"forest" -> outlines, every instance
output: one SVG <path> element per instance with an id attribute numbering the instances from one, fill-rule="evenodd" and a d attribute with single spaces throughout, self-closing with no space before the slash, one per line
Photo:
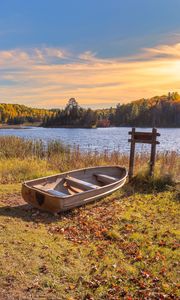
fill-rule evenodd
<path id="1" fill-rule="evenodd" d="M 28 123 L 33 124 L 33 123 L 37 123 L 41 124 L 43 121 L 45 117 L 53 115 L 53 110 L 39 109 L 35 108 L 31 108 L 24 105 L 0 103 L 0 124 L 17 125 Z"/>
<path id="2" fill-rule="evenodd" d="M 4 124 L 15 125 L 28 123 L 32 124 L 37 123 L 41 126 L 48 127 L 70 127 L 91 128 L 100 127 L 121 126 L 160 127 L 180 127 L 180 96 L 176 91 L 167 95 L 153 97 L 149 99 L 144 98 L 130 103 L 119 103 L 115 108 L 99 109 L 94 110 L 90 108 L 86 109 L 79 105 L 75 98 L 71 98 L 64 109 L 50 109 L 52 110 L 31 108 L 22 105 L 14 104 L 0 104 L 0 124 Z"/>
<path id="3" fill-rule="evenodd" d="M 154 127 L 152 126 L 161 127 L 180 127 L 180 95 L 176 92 L 174 93 L 169 93 L 168 95 L 158 96 L 148 99 L 142 99 L 126 104 L 118 104 L 115 108 L 94 110 L 90 109 L 85 109 L 79 106 L 77 102 L 74 98 L 71 98 L 65 108 L 56 112 L 50 116 L 48 116 L 44 119 L 43 126 L 52 127 L 83 127 L 87 128 L 98 127 L 121 126 L 131 126 Z"/>
<path id="4" fill-rule="evenodd" d="M 115 113 L 110 118 L 112 117 L 111 122 L 116 126 L 141 126 L 154 127 L 152 126 L 159 127 L 180 127 L 180 95 L 177 93 L 169 93 L 168 95 L 160 96 L 156 96 L 150 99 L 141 99 L 137 101 L 134 101 L 128 104 L 117 105 Z"/>

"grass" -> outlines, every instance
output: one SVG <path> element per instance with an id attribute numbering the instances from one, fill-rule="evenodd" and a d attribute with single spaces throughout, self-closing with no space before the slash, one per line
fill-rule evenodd
<path id="1" fill-rule="evenodd" d="M 4 300 L 10 296 L 19 299 L 148 299 L 176 299 L 180 296 L 178 292 L 178 266 L 179 256 L 178 247 L 179 221 L 178 208 L 179 204 L 175 197 L 175 193 L 168 191 L 158 193 L 142 194 L 138 192 L 129 195 L 123 190 L 101 201 L 59 216 L 55 216 L 39 212 L 26 205 L 15 206 L 10 203 L 19 196 L 20 185 L 16 187 L 17 194 L 13 196 L 11 187 L 5 185 L 6 191 L 3 195 L 0 208 L 0 271 L 1 284 L 0 291 Z"/>
<path id="2" fill-rule="evenodd" d="M 56 142 L 46 145 L 37 146 L 36 142 L 25 142 L 19 153 L 18 149 L 21 143 L 21 139 L 17 139 L 14 144 L 14 151 L 9 151 L 8 142 L 13 146 L 13 140 L 4 138 L 3 143 L 0 138 L 1 151 L 0 168 L 0 299 L 63 299 L 67 300 L 96 299 L 176 299 L 180 298 L 178 281 L 179 243 L 179 192 L 173 184 L 173 179 L 178 180 L 178 171 L 179 155 L 174 153 L 162 154 L 157 157 L 157 166 L 154 179 L 149 183 L 146 173 L 146 155 L 138 156 L 136 162 L 136 169 L 141 170 L 133 181 L 117 192 L 100 201 L 57 216 L 38 211 L 25 204 L 21 198 L 20 192 L 21 186 L 20 182 L 23 180 L 70 169 L 99 164 L 120 164 L 127 165 L 128 157 L 117 153 L 110 154 L 105 152 L 101 155 L 92 153 L 82 153 L 77 149 L 67 149 Z M 168 171 L 171 175 L 169 180 L 166 176 Z"/>
<path id="3" fill-rule="evenodd" d="M 35 178 L 69 170 L 98 165 L 122 165 L 128 167 L 129 158 L 127 154 L 122 154 L 117 151 L 110 153 L 106 151 L 102 153 L 94 152 L 81 152 L 78 147 L 69 149 L 58 141 L 52 141 L 45 143 L 40 140 L 28 140 L 11 136 L 13 137 L 0 137 L 0 183 L 17 183 L 30 178 Z M 155 175 L 153 182 L 157 182 L 159 185 L 165 182 L 165 184 L 170 183 L 175 179 L 178 180 L 180 165 L 180 155 L 175 152 L 165 152 L 157 155 Z M 149 181 L 151 180 L 146 176 L 149 157 L 148 153 L 136 154 L 135 172 L 139 176 L 135 178 L 142 182 Z"/>

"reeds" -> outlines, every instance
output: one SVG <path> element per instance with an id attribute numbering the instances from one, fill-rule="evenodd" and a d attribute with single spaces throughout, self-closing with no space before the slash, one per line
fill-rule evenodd
<path id="1" fill-rule="evenodd" d="M 129 158 L 129 153 L 125 154 L 117 151 L 109 152 L 106 150 L 103 152 L 92 151 L 84 152 L 80 151 L 79 147 L 68 147 L 58 141 L 50 141 L 46 143 L 41 140 L 30 140 L 12 136 L 8 137 L 0 137 L 0 183 L 5 183 L 20 182 L 27 179 L 40 177 L 59 172 L 86 167 L 101 165 L 121 165 L 128 168 Z M 180 155 L 176 152 L 157 153 L 156 166 L 155 170 L 156 176 L 160 177 L 166 175 L 170 176 L 178 180 L 180 171 Z M 149 159 L 149 153 L 137 153 L 135 161 L 135 174 L 141 174 L 146 173 Z"/>

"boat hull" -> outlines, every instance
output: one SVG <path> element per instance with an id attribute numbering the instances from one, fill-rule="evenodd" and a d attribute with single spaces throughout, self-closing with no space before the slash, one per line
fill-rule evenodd
<path id="1" fill-rule="evenodd" d="M 110 194 L 117 190 L 123 186 L 125 182 L 127 177 L 127 173 L 126 169 L 118 166 L 111 166 L 107 167 L 99 167 L 82 169 L 63 173 L 52 176 L 24 182 L 22 185 L 22 195 L 24 200 L 39 209 L 52 212 L 57 213 L 69 210 L 97 200 Z M 97 183 L 91 174 L 98 173 L 110 174 L 116 177 L 118 173 L 117 181 L 112 183 L 101 186 L 96 189 L 85 191 L 71 195 L 67 195 L 66 197 L 62 197 L 51 195 L 48 192 L 37 189 L 35 186 L 40 183 L 47 182 L 53 182 L 59 178 L 63 178 L 67 176 L 76 176 L 76 178 L 90 180 L 94 183 Z"/>

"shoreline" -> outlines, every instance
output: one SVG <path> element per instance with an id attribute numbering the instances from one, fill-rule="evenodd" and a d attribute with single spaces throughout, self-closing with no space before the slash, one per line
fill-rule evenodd
<path id="1" fill-rule="evenodd" d="M 45 128 L 55 128 L 72 129 L 91 129 L 108 128 L 134 128 L 132 127 L 137 128 L 149 129 L 153 128 L 153 126 L 144 126 L 136 125 L 138 126 L 128 125 L 124 125 L 122 126 L 114 126 L 104 127 L 100 126 L 94 127 L 79 127 L 63 126 L 50 126 L 46 127 L 44 126 L 40 126 L 38 127 Z M 154 128 L 161 129 L 180 129 L 180 127 L 157 127 L 155 125 Z"/>
<path id="2" fill-rule="evenodd" d="M 0 125 L 0 130 L 5 129 L 28 129 L 32 127 L 39 127 L 35 125 Z"/>
<path id="3" fill-rule="evenodd" d="M 27 127 L 31 127 L 29 126 L 2 126 L 4 127 L 0 126 L 0 130 L 7 129 L 30 129 Z"/>
<path id="4" fill-rule="evenodd" d="M 16 125 L 0 124 L 0 130 L 3 129 L 28 129 L 32 127 L 42 128 L 47 129 L 51 128 L 62 129 L 91 129 L 108 128 L 133 128 L 133 127 L 137 128 L 150 129 L 154 127 L 152 126 L 148 126 L 132 125 L 114 126 L 108 126 L 110 127 L 104 126 L 105 127 L 99 126 L 94 127 L 72 126 L 44 126 L 40 124 L 28 124 Z M 170 127 L 172 126 L 166 127 L 156 127 L 155 125 L 155 128 L 160 129 L 180 129 L 180 127 Z"/>

